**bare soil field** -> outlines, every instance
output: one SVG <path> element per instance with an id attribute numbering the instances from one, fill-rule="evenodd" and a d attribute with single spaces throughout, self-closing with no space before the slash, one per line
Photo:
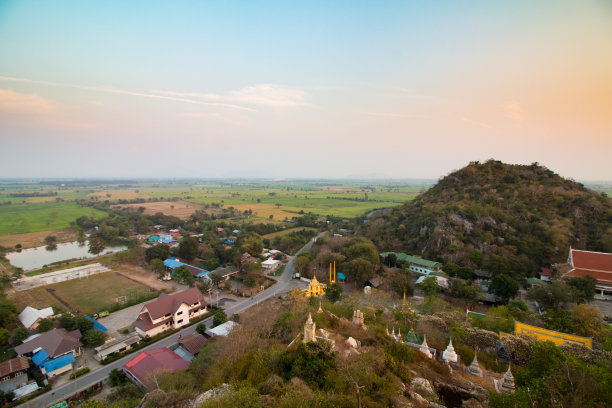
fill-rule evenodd
<path id="1" fill-rule="evenodd" d="M 196 211 L 204 208 L 202 205 L 184 201 L 179 201 L 173 202 L 164 201 L 160 202 L 141 203 L 117 205 L 112 207 L 131 208 L 136 210 L 140 207 L 145 207 L 145 214 L 153 215 L 156 213 L 160 212 L 166 215 L 179 217 L 185 219 Z"/>
<path id="2" fill-rule="evenodd" d="M 226 205 L 226 207 L 233 207 L 237 210 L 242 212 L 246 210 L 252 210 L 254 216 L 262 217 L 267 218 L 272 214 L 274 220 L 284 220 L 286 217 L 290 219 L 296 216 L 296 214 L 285 210 L 287 209 L 295 211 L 300 211 L 296 208 L 284 207 L 277 208 L 274 204 L 256 203 L 250 204 L 238 204 Z"/>
<path id="3" fill-rule="evenodd" d="M 128 264 L 122 264 L 120 265 L 113 265 L 113 269 L 114 271 L 131 280 L 136 281 L 141 284 L 157 291 L 167 290 L 169 292 L 180 291 L 188 288 L 187 286 L 181 285 L 173 281 L 169 282 L 164 282 L 158 279 L 156 274 L 140 267 Z"/>
<path id="4" fill-rule="evenodd" d="M 0 246 L 9 247 L 13 247 L 18 244 L 21 244 L 23 248 L 30 248 L 45 245 L 44 238 L 50 235 L 56 236 L 58 243 L 74 241 L 77 237 L 76 231 L 71 229 L 62 229 L 60 230 L 44 231 L 0 236 Z"/>

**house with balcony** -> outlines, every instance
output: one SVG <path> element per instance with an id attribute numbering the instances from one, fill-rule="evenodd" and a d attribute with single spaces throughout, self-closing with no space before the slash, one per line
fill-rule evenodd
<path id="1" fill-rule="evenodd" d="M 179 328 L 188 324 L 192 320 L 204 315 L 207 311 L 207 304 L 201 292 L 196 288 L 192 288 L 169 295 L 163 293 L 155 300 L 146 304 L 142 309 L 137 320 L 133 324 L 137 332 L 142 336 L 154 336 L 165 331 Z"/>

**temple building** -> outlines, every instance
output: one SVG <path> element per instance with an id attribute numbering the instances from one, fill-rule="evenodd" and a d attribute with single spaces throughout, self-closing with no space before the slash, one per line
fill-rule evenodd
<path id="1" fill-rule="evenodd" d="M 483 373 L 481 368 L 479 366 L 477 359 L 477 353 L 475 352 L 474 358 L 472 362 L 469 367 L 466 368 L 466 371 L 470 374 L 475 376 L 482 377 Z"/>
<path id="2" fill-rule="evenodd" d="M 325 292 L 325 286 L 318 282 L 315 275 L 305 291 L 306 296 L 309 297 L 317 297 L 322 296 Z"/>
<path id="3" fill-rule="evenodd" d="M 565 278 L 590 276 L 597 280 L 595 297 L 599 299 L 608 299 L 612 298 L 612 254 L 607 253 L 579 250 L 570 248 L 567 263 L 570 270 L 563 276 Z"/>
<path id="4" fill-rule="evenodd" d="M 309 315 L 304 327 L 303 343 L 316 342 L 316 323 L 313 322 L 310 312 Z"/>
<path id="5" fill-rule="evenodd" d="M 416 344 L 420 343 L 421 341 L 417 334 L 415 332 L 411 326 L 411 328 L 409 332 L 406 337 L 406 341 L 411 343 Z"/>
<path id="6" fill-rule="evenodd" d="M 364 326 L 364 317 L 363 313 L 359 310 L 355 310 L 352 319 L 352 323 L 357 326 Z"/>
<path id="7" fill-rule="evenodd" d="M 507 392 L 514 393 L 515 387 L 514 378 L 512 374 L 510 364 L 508 369 L 501 380 L 494 379 L 495 390 L 500 393 Z"/>
<path id="8" fill-rule="evenodd" d="M 424 336 L 424 340 L 419 349 L 419 350 L 429 358 L 433 358 L 433 356 L 426 341 L 426 336 Z"/>
<path id="9" fill-rule="evenodd" d="M 452 344 L 452 338 L 451 338 L 447 347 L 443 353 L 442 356 L 442 360 L 446 362 L 446 363 L 450 363 L 457 364 L 458 362 L 458 356 L 456 353 Z"/>

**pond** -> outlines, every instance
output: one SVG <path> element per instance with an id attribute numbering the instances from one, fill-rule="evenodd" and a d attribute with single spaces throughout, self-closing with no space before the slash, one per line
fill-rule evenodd
<path id="1" fill-rule="evenodd" d="M 21 268 L 26 271 L 42 268 L 44 265 L 48 265 L 52 263 L 73 259 L 91 258 L 97 256 L 125 250 L 127 246 L 121 246 L 107 247 L 103 252 L 98 255 L 89 254 L 89 246 L 87 240 L 83 246 L 76 242 L 61 243 L 56 245 L 56 249 L 50 251 L 44 246 L 34 248 L 24 249 L 19 252 L 13 252 L 6 255 L 6 257 L 13 266 Z"/>

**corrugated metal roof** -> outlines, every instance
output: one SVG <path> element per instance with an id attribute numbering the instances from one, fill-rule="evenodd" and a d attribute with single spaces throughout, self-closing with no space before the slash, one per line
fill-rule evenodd
<path id="1" fill-rule="evenodd" d="M 75 361 L 74 356 L 70 353 L 47 361 L 43 364 L 43 367 L 46 371 L 48 373 L 72 363 Z"/>

